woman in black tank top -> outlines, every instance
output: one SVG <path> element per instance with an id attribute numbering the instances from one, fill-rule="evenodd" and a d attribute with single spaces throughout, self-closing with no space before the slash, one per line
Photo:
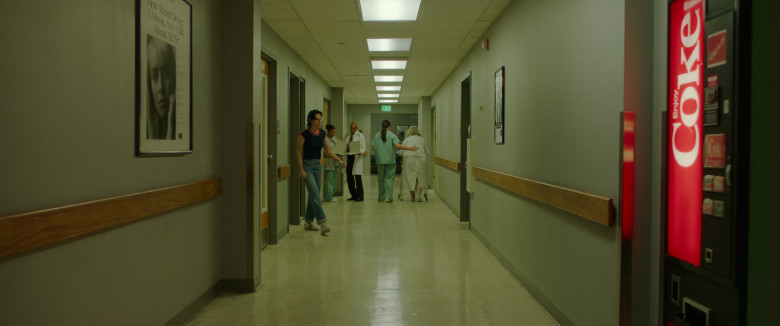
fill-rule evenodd
<path id="1" fill-rule="evenodd" d="M 308 199 L 306 205 L 304 219 L 304 230 L 316 231 L 321 230 L 322 236 L 331 231 L 326 224 L 327 220 L 323 209 L 320 194 L 322 178 L 321 151 L 324 147 L 326 155 L 336 160 L 344 166 L 344 163 L 333 151 L 328 142 L 325 141 L 326 132 L 321 129 L 322 117 L 322 112 L 316 109 L 309 112 L 307 118 L 309 127 L 298 135 L 297 150 L 297 159 L 300 177 L 305 180 L 306 187 L 308 192 Z M 315 227 L 312 223 L 316 218 L 319 228 Z"/>

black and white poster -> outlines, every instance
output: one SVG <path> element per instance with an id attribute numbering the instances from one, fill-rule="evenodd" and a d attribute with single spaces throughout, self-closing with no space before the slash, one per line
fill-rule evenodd
<path id="1" fill-rule="evenodd" d="M 504 68 L 503 66 L 495 72 L 494 77 L 495 92 L 494 99 L 494 140 L 496 144 L 504 144 L 504 109 L 505 105 L 504 92 L 505 88 L 504 84 L 505 80 L 504 73 Z"/>
<path id="2" fill-rule="evenodd" d="M 191 52 L 191 5 L 184 0 L 138 0 L 136 65 L 137 95 L 136 133 L 137 155 L 172 155 L 192 153 Z"/>

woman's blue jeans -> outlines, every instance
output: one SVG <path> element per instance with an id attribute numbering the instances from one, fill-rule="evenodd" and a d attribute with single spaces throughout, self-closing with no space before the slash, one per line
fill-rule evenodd
<path id="1" fill-rule="evenodd" d="M 303 168 L 306 173 L 305 183 L 308 195 L 304 218 L 308 222 L 312 222 L 315 218 L 318 224 L 324 223 L 327 220 L 322 206 L 322 202 L 320 196 L 320 192 L 322 180 L 322 166 L 319 159 L 304 159 L 302 162 Z"/>

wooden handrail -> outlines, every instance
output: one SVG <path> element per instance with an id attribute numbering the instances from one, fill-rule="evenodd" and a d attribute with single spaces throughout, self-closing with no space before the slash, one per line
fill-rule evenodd
<path id="1" fill-rule="evenodd" d="M 154 215 L 190 205 L 219 196 L 222 188 L 221 178 L 212 178 L 198 182 L 88 202 L 0 217 L 0 258 L 20 253 L 125 224 Z"/>
<path id="2" fill-rule="evenodd" d="M 456 172 L 460 172 L 460 162 L 454 161 L 453 161 L 439 157 L 434 157 L 434 162 L 437 164 L 447 168 Z"/>
<path id="3" fill-rule="evenodd" d="M 283 165 L 278 168 L 278 178 L 281 179 L 285 178 L 291 175 L 291 165 Z"/>
<path id="4" fill-rule="evenodd" d="M 474 177 L 485 182 L 552 206 L 577 215 L 606 226 L 611 227 L 614 219 L 614 207 L 611 198 L 583 192 L 510 175 L 474 166 L 472 170 Z"/>

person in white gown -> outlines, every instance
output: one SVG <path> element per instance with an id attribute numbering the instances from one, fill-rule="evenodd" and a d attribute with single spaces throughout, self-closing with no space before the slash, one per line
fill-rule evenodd
<path id="1" fill-rule="evenodd" d="M 426 160 L 427 154 L 424 141 L 419 130 L 416 126 L 411 126 L 408 130 L 407 137 L 403 140 L 403 145 L 409 147 L 417 147 L 418 151 L 402 151 L 403 161 L 403 171 L 404 177 L 403 182 L 410 192 L 412 200 L 423 201 L 422 194 L 422 188 L 426 186 L 427 174 Z"/>

